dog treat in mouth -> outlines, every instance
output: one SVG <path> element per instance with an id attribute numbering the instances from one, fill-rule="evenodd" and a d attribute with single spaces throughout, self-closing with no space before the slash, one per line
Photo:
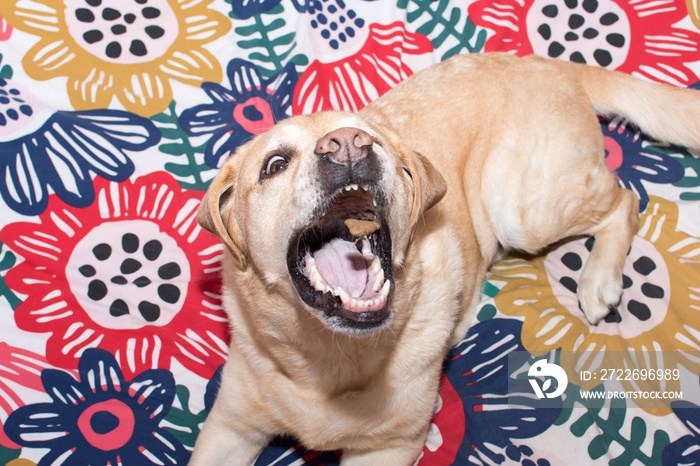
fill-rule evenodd
<path id="1" fill-rule="evenodd" d="M 351 218 L 344 221 L 345 224 L 348 228 L 351 234 L 356 237 L 361 237 L 366 236 L 373 233 L 380 228 L 379 224 L 373 221 L 360 220 Z"/>

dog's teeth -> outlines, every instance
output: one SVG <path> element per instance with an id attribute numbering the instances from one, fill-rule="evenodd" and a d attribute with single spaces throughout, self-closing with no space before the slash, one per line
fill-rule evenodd
<path id="1" fill-rule="evenodd" d="M 339 297 L 343 306 L 347 309 L 357 312 L 361 312 L 370 308 L 377 309 L 384 303 L 386 303 L 390 288 L 390 282 L 386 280 L 378 293 L 378 297 L 367 299 L 351 297 L 342 287 L 337 287 L 330 292 L 335 296 Z M 377 284 L 377 290 L 379 290 L 379 286 Z"/>
<path id="2" fill-rule="evenodd" d="M 385 282 L 385 277 L 383 269 L 380 269 L 377 273 L 377 275 L 373 284 L 372 288 L 374 292 L 379 292 Z"/>
<path id="3" fill-rule="evenodd" d="M 315 267 L 310 267 L 308 270 L 308 277 L 309 281 L 313 284 L 319 280 L 321 278 L 317 268 Z"/>
<path id="4" fill-rule="evenodd" d="M 372 199 L 373 207 L 377 207 L 378 204 L 377 203 L 375 199 L 373 197 Z"/>
<path id="5" fill-rule="evenodd" d="M 313 286 L 315 290 L 320 291 L 325 293 L 329 287 L 325 283 L 321 277 L 319 276 L 316 281 L 312 283 L 312 287 Z"/>
<path id="6" fill-rule="evenodd" d="M 381 262 L 377 256 L 374 256 L 369 266 L 370 270 L 376 274 L 378 274 L 381 272 L 383 272 Z"/>
<path id="7" fill-rule="evenodd" d="M 384 284 L 380 292 L 381 296 L 385 297 L 389 297 L 388 296 L 390 290 L 391 282 L 390 280 L 387 280 Z"/>
<path id="8" fill-rule="evenodd" d="M 361 242 L 362 246 L 361 252 L 367 262 L 370 263 L 376 257 L 372 252 L 371 247 L 369 241 L 365 238 L 363 238 L 362 243 Z"/>
<path id="9" fill-rule="evenodd" d="M 369 186 L 365 185 L 362 185 L 361 187 L 363 191 L 369 191 Z"/>
<path id="10" fill-rule="evenodd" d="M 348 293 L 341 287 L 336 287 L 334 291 L 335 296 L 339 297 L 340 298 L 342 303 L 345 304 L 349 302 L 350 302 L 350 297 Z"/>
<path id="11" fill-rule="evenodd" d="M 372 287 L 372 291 L 376 293 L 379 293 L 384 283 L 383 278 L 377 277 L 374 282 Z"/>
<path id="12" fill-rule="evenodd" d="M 316 290 L 325 293 L 330 291 L 330 288 L 321 275 L 316 266 L 315 261 L 312 257 L 306 257 L 306 268 L 307 278 L 312 287 Z"/>

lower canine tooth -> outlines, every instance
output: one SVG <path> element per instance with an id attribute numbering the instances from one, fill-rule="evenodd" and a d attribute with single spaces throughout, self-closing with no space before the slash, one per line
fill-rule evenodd
<path id="1" fill-rule="evenodd" d="M 319 278 L 318 280 L 317 280 L 312 284 L 314 288 L 318 291 L 326 292 L 326 291 L 328 287 L 324 282 L 323 280 Z"/>
<path id="2" fill-rule="evenodd" d="M 315 267 L 311 268 L 308 273 L 308 277 L 309 281 L 313 284 L 319 281 L 320 277 L 320 275 L 318 271 Z"/>
<path id="3" fill-rule="evenodd" d="M 348 293 L 343 289 L 341 287 L 337 287 L 334 291 L 334 294 L 340 298 L 342 303 L 347 303 L 350 301 L 350 297 Z"/>

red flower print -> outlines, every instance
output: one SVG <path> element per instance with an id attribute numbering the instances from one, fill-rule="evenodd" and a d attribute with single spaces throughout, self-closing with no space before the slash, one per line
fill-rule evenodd
<path id="1" fill-rule="evenodd" d="M 466 434 L 466 420 L 459 395 L 447 376 L 443 372 L 440 382 L 440 389 L 436 413 L 431 423 L 427 439 L 418 465 L 428 465 L 438 466 L 454 464 L 458 448 Z"/>
<path id="2" fill-rule="evenodd" d="M 131 182 L 111 183 L 100 178 L 95 180 L 96 202 L 83 209 L 70 206 L 52 195 L 39 223 L 30 222 L 10 224 L 0 231 L 0 240 L 26 260 L 6 272 L 6 284 L 16 292 L 26 294 L 27 298 L 15 311 L 15 321 L 20 328 L 31 332 L 50 333 L 46 351 L 48 361 L 58 367 L 75 368 L 82 353 L 89 347 L 103 348 L 115 355 L 124 373 L 130 376 L 152 368 L 169 368 L 173 359 L 203 377 L 209 378 L 226 357 L 227 349 L 226 319 L 220 306 L 218 273 L 222 248 L 218 240 L 198 227 L 195 217 L 202 192 L 184 191 L 170 175 L 158 171 Z"/>
<path id="3" fill-rule="evenodd" d="M 468 7 L 469 16 L 475 24 L 491 29 L 495 34 L 486 42 L 485 51 L 503 51 L 523 56 L 533 54 L 601 66 L 629 73 L 651 80 L 686 87 L 699 79 L 686 63 L 697 61 L 700 51 L 700 34 L 674 26 L 688 15 L 685 0 L 575 0 L 564 2 L 549 0 L 505 0 L 501 2 L 479 0 Z"/>
<path id="4" fill-rule="evenodd" d="M 12 34 L 13 29 L 11 25 L 1 16 L 0 17 L 0 41 L 5 41 L 9 39 Z"/>
<path id="5" fill-rule="evenodd" d="M 4 342 L 0 342 L 0 445 L 12 449 L 21 448 L 8 438 L 4 431 L 3 426 L 9 415 L 25 404 L 20 396 L 12 387 L 17 386 L 39 391 L 43 391 L 40 374 L 42 370 L 50 367 L 43 356 L 24 349 L 11 346 Z"/>
<path id="6" fill-rule="evenodd" d="M 405 54 L 417 55 L 433 51 L 433 47 L 429 39 L 423 35 L 406 31 L 404 24 L 399 21 L 388 25 L 372 24 L 368 26 L 368 36 L 361 35 L 361 29 L 348 41 L 366 38 L 363 46 L 354 54 L 334 61 L 324 62 L 317 60 L 310 64 L 300 77 L 294 93 L 292 108 L 293 114 L 309 113 L 333 109 L 337 110 L 358 111 L 370 102 L 386 92 L 413 73 L 411 69 L 401 57 Z"/>

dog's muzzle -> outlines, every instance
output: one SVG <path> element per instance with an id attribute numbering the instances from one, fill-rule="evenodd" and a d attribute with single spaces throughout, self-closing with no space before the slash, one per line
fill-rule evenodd
<path id="1" fill-rule="evenodd" d="M 394 287 L 391 254 L 391 238 L 389 228 L 384 217 L 388 197 L 381 188 L 382 169 L 373 147 L 374 141 L 368 133 L 356 128 L 339 128 L 319 139 L 316 145 L 317 165 L 323 190 L 327 195 L 310 225 L 294 236 L 288 251 L 288 268 L 299 295 L 306 304 L 320 311 L 329 326 L 335 330 L 355 333 L 381 328 L 390 320 L 389 306 Z"/>

